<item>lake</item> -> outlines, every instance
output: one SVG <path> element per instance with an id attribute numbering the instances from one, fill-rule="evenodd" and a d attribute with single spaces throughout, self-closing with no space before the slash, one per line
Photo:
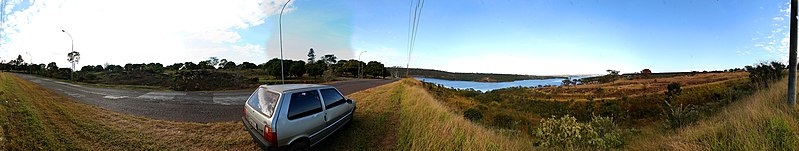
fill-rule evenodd
<path id="1" fill-rule="evenodd" d="M 508 82 L 484 82 L 464 81 L 446 80 L 442 79 L 419 77 L 414 78 L 420 81 L 438 84 L 448 87 L 459 89 L 465 89 L 472 88 L 484 92 L 492 90 L 505 88 L 512 87 L 532 87 L 548 85 L 553 85 L 557 86 L 562 85 L 563 78 L 544 79 L 536 80 L 520 80 Z M 584 78 L 589 76 L 571 76 L 572 79 L 579 79 Z"/>

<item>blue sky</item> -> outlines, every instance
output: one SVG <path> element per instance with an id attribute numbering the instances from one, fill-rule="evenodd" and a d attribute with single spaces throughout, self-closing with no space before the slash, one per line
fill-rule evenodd
<path id="1" fill-rule="evenodd" d="M 647 67 L 655 72 L 728 69 L 768 60 L 787 60 L 787 1 L 715 1 L 711 0 L 649 1 L 630 0 L 624 1 L 591 0 L 583 1 L 519 1 L 437 0 L 425 2 L 410 65 L 415 68 L 427 68 L 459 72 L 482 72 L 547 75 L 558 74 L 598 74 L 609 68 L 633 73 Z M 8 11 L 0 47 L 0 60 L 7 60 L 19 54 L 31 53 L 35 63 L 53 61 L 66 65 L 64 47 L 69 48 L 69 39 L 57 30 L 66 29 L 72 33 L 76 41 L 76 49 L 84 54 L 82 64 L 123 64 L 129 62 L 159 62 L 170 64 L 175 62 L 198 61 L 214 56 L 240 62 L 246 61 L 260 63 L 279 56 L 277 13 L 284 1 L 270 1 L 252 0 L 231 2 L 227 1 L 178 1 L 167 4 L 157 1 L 133 1 L 124 3 L 99 1 L 56 1 L 46 2 L 10 1 L 16 5 Z M 332 53 L 343 59 L 356 58 L 358 53 L 365 51 L 361 60 L 382 62 L 389 66 L 406 66 L 407 56 L 409 1 L 326 1 L 296 0 L 291 2 L 283 18 L 284 58 L 304 59 L 309 48 L 313 47 L 319 56 Z M 42 42 L 51 44 L 43 47 Z"/>

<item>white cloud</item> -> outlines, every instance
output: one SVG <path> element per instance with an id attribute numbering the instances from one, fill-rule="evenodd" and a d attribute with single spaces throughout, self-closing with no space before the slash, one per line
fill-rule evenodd
<path id="1" fill-rule="evenodd" d="M 279 12 L 274 10 L 282 6 L 285 0 L 238 0 L 234 1 L 218 0 L 171 0 L 167 1 L 155 0 L 122 1 L 90 0 L 67 1 L 63 0 L 49 0 L 47 1 L 36 1 L 26 9 L 7 13 L 7 20 L 4 25 L 3 40 L 0 44 L 0 59 L 6 60 L 29 51 L 36 63 L 55 62 L 63 66 L 67 65 L 66 54 L 70 48 L 69 36 L 61 32 L 62 28 L 73 35 L 74 41 L 74 49 L 82 54 L 81 65 L 110 63 L 117 64 L 144 62 L 156 62 L 167 63 L 191 61 L 195 62 L 213 56 L 241 62 L 248 58 L 252 62 L 266 61 L 262 43 L 255 44 L 243 42 L 238 31 L 265 23 L 266 18 Z M 289 5 L 288 11 L 294 9 Z M 21 1 L 13 1 L 14 5 Z"/>

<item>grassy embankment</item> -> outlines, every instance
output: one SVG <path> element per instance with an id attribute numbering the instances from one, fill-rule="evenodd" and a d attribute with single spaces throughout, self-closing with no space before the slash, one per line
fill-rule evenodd
<path id="1" fill-rule="evenodd" d="M 0 138 L 0 149 L 43 150 L 111 150 L 134 149 L 138 150 L 161 149 L 185 149 L 189 150 L 202 149 L 225 149 L 248 150 L 255 149 L 249 137 L 238 122 L 203 123 L 176 122 L 156 120 L 123 114 L 76 102 L 70 99 L 47 90 L 35 84 L 6 73 L 0 73 L 0 124 L 2 134 Z"/>
<path id="2" fill-rule="evenodd" d="M 336 141 L 327 141 L 317 148 L 321 149 L 344 150 L 362 149 L 369 150 L 529 150 L 532 146 L 526 141 L 497 134 L 488 129 L 470 122 L 458 114 L 453 113 L 424 90 L 419 82 L 411 79 L 404 80 L 353 94 L 348 97 L 358 100 L 358 110 L 355 116 L 356 120 L 351 127 L 329 138 Z"/>
<path id="3" fill-rule="evenodd" d="M 0 149 L 55 149 L 78 150 L 173 149 L 250 150 L 257 149 L 238 121 L 231 122 L 209 123 L 176 122 L 156 120 L 123 114 L 76 102 L 66 97 L 58 95 L 30 82 L 5 73 L 0 73 L 0 116 Z M 358 110 L 355 115 L 356 120 L 351 126 L 336 134 L 315 149 L 324 150 L 426 150 L 435 149 L 452 150 L 456 149 L 471 150 L 526 150 L 530 147 L 527 142 L 495 134 L 489 130 L 466 120 L 457 114 L 452 113 L 421 88 L 416 80 L 405 80 L 349 95 L 349 97 L 358 100 Z"/>
<path id="4" fill-rule="evenodd" d="M 630 147 L 652 150 L 670 149 L 675 150 L 799 150 L 799 107 L 795 106 L 791 107 L 786 104 L 787 96 L 787 79 L 782 79 L 770 88 L 759 91 L 752 95 L 741 100 L 733 103 L 721 110 L 718 114 L 704 118 L 693 125 L 676 130 L 673 134 L 660 136 L 648 139 L 639 139 L 631 144 Z"/>

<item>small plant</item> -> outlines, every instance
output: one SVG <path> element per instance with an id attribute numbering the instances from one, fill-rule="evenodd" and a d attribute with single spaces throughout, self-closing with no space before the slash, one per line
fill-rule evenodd
<path id="1" fill-rule="evenodd" d="M 620 130 L 617 127 L 612 118 L 595 116 L 589 123 L 583 123 L 579 122 L 572 116 L 567 115 L 559 118 L 554 117 L 550 118 L 542 119 L 540 124 L 533 133 L 533 134 L 537 139 L 536 145 L 548 147 L 556 146 L 561 147 L 571 148 L 580 146 L 585 147 L 591 147 L 601 149 L 606 149 L 620 147 L 623 143 Z"/>
<path id="2" fill-rule="evenodd" d="M 475 108 L 468 108 L 470 109 L 466 109 L 463 114 L 464 114 L 464 117 L 472 121 L 480 121 L 483 117 L 483 115 L 481 111 Z"/>
<path id="3" fill-rule="evenodd" d="M 668 101 L 665 101 L 665 112 L 664 114 L 666 122 L 668 128 L 675 129 L 692 123 L 698 120 L 699 117 L 699 113 L 696 108 L 692 105 L 683 106 L 683 105 L 676 106 L 672 106 Z"/>

